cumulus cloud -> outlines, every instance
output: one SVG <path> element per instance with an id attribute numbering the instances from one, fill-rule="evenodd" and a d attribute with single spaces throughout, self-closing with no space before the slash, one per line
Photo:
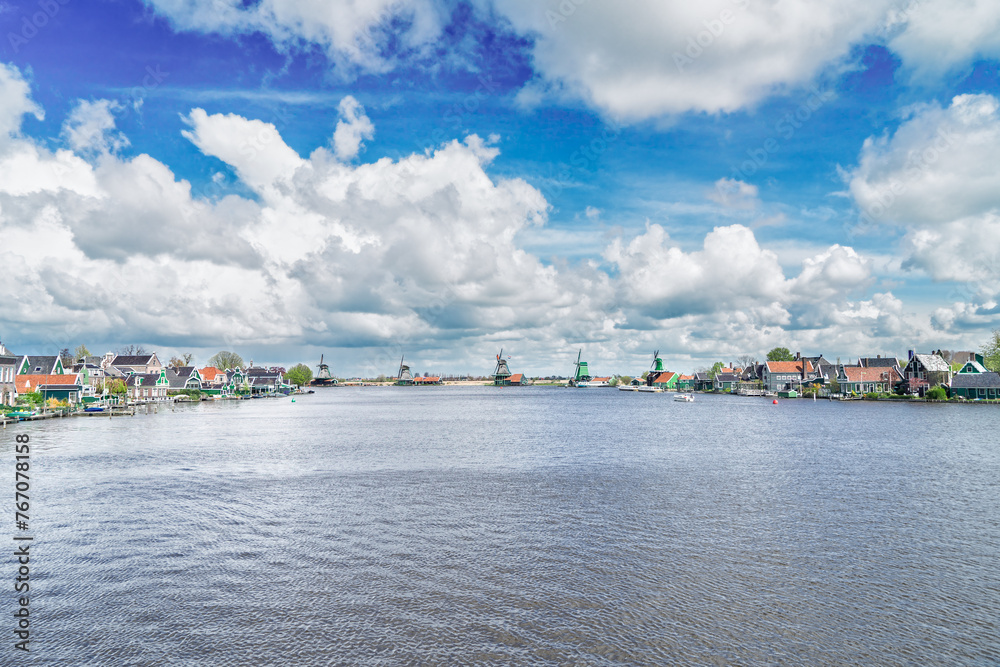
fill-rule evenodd
<path id="1" fill-rule="evenodd" d="M 301 43 L 317 44 L 323 47 L 336 66 L 346 75 L 356 72 L 384 72 L 393 68 L 395 56 L 386 48 L 389 41 L 397 42 L 397 48 L 417 53 L 434 43 L 447 19 L 447 8 L 434 0 L 346 0 L 339 2 L 316 2 L 312 0 L 264 0 L 254 3 L 246 3 L 239 0 L 218 0 L 208 3 L 197 0 L 145 0 L 148 5 L 171 20 L 176 28 L 228 34 L 260 32 L 269 36 L 280 48 L 290 48 Z"/>
<path id="2" fill-rule="evenodd" d="M 716 181 L 714 188 L 707 193 L 707 198 L 727 208 L 750 210 L 756 208 L 759 202 L 757 186 L 735 179 L 723 178 Z"/>
<path id="3" fill-rule="evenodd" d="M 333 139 L 335 153 L 340 160 L 347 161 L 352 160 L 358 155 L 363 140 L 371 140 L 374 136 L 374 126 L 366 114 L 362 105 L 352 96 L 347 96 L 339 103 L 339 111 L 340 119 L 337 124 Z"/>
<path id="4" fill-rule="evenodd" d="M 116 152 L 129 145 L 129 140 L 121 133 L 115 131 L 114 112 L 122 109 L 121 103 L 105 99 L 94 101 L 78 100 L 63 125 L 63 134 L 70 147 L 77 152 L 96 152 L 101 153 Z"/>
<path id="5" fill-rule="evenodd" d="M 149 155 L 124 156 L 107 150 L 88 162 L 73 149 L 52 150 L 16 134 L 17 120 L 0 143 L 0 293 L 9 325 L 29 336 L 41 331 L 110 339 L 122 336 L 188 346 L 237 347 L 243 344 L 409 347 L 446 361 L 496 354 L 493 348 L 513 342 L 542 365 L 573 347 L 585 344 L 592 359 L 625 359 L 644 344 L 667 345 L 686 355 L 833 339 L 857 345 L 872 341 L 875 333 L 915 330 L 892 295 L 863 296 L 870 280 L 871 263 L 850 248 L 834 246 L 805 260 L 798 275 L 786 276 L 775 256 L 744 226 L 717 227 L 696 250 L 684 250 L 657 224 L 633 238 L 611 240 L 601 262 L 545 264 L 519 244 L 526 233 L 545 225 L 550 204 L 523 179 L 491 177 L 488 169 L 500 152 L 495 140 L 472 135 L 440 145 L 433 151 L 365 164 L 348 164 L 324 146 L 301 158 L 270 124 L 253 119 L 192 109 L 183 135 L 204 153 L 227 164 L 254 196 L 200 197 L 166 165 Z M 8 104 L 34 114 L 25 89 Z M 355 362 L 361 372 L 385 372 L 378 357 L 367 367 L 366 357 Z M 115 127 L 104 124 L 101 136 L 113 135 Z"/>
<path id="6" fill-rule="evenodd" d="M 0 141 L 4 141 L 9 137 L 19 132 L 23 116 L 30 113 L 40 120 L 44 118 L 44 111 L 30 98 L 30 86 L 16 66 L 0 63 Z"/>
<path id="7" fill-rule="evenodd" d="M 894 134 L 865 140 L 857 166 L 846 174 L 851 194 L 860 211 L 860 219 L 863 225 L 892 225 L 907 231 L 901 244 L 907 258 L 903 267 L 926 271 L 933 279 L 973 283 L 990 295 L 1000 294 L 1000 183 L 1000 175 L 995 168 L 995 157 L 1000 151 L 1000 101 L 989 95 L 962 95 L 954 98 L 946 108 L 933 104 L 916 108 Z"/>

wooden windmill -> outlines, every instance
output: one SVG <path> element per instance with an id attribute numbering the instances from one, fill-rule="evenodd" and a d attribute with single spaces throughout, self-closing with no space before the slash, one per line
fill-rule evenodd
<path id="1" fill-rule="evenodd" d="M 503 358 L 503 349 L 496 357 L 497 363 L 493 376 L 495 386 L 506 386 L 510 384 L 510 378 L 512 374 L 508 366 L 507 360 Z"/>
<path id="2" fill-rule="evenodd" d="M 582 355 L 582 348 L 578 353 L 578 358 L 576 362 L 576 368 L 574 377 L 570 381 L 570 386 L 587 387 L 592 377 L 589 374 L 588 362 L 581 361 Z"/>
<path id="3" fill-rule="evenodd" d="M 410 367 L 404 363 L 404 358 L 402 355 L 397 377 L 396 384 L 406 386 L 414 384 L 414 380 L 410 370 Z"/>
<path id="4" fill-rule="evenodd" d="M 646 380 L 647 386 L 653 386 L 653 385 L 660 374 L 664 372 L 663 362 L 659 355 L 659 350 L 654 351 L 653 359 Z"/>

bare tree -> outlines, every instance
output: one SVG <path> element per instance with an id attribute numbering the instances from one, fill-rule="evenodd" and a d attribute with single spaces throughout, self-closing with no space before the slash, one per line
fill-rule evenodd
<path id="1" fill-rule="evenodd" d="M 747 354 L 742 354 L 737 357 L 737 362 L 739 363 L 741 368 L 745 369 L 758 363 L 757 357 Z"/>

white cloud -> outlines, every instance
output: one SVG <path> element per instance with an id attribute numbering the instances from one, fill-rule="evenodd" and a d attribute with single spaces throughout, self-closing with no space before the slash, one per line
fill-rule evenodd
<path id="1" fill-rule="evenodd" d="M 344 75 L 358 71 L 385 72 L 394 66 L 393 56 L 387 55 L 386 45 L 390 38 L 398 40 L 398 47 L 418 53 L 436 40 L 447 17 L 447 9 L 434 0 L 343 0 L 339 2 L 322 2 L 314 0 L 265 0 L 249 5 L 239 0 L 217 0 L 208 4 L 197 0 L 146 0 L 147 4 L 171 20 L 177 28 L 225 34 L 263 32 L 282 48 L 289 48 L 301 42 L 320 45 Z"/>
<path id="2" fill-rule="evenodd" d="M 253 188 L 265 191 L 280 181 L 290 179 L 296 170 L 305 164 L 304 160 L 284 142 L 275 125 L 257 120 L 250 120 L 234 114 L 215 114 L 210 116 L 202 109 L 196 108 L 184 119 L 193 129 L 182 131 L 182 135 L 193 143 L 205 154 L 215 157 L 232 166 L 243 181 Z"/>
<path id="3" fill-rule="evenodd" d="M 358 155 L 363 140 L 371 140 L 374 136 L 374 126 L 366 114 L 363 107 L 354 97 L 349 95 L 342 99 L 339 106 L 340 119 L 337 124 L 333 139 L 335 152 L 338 158 L 344 161 L 352 160 Z"/>
<path id="4" fill-rule="evenodd" d="M 116 152 L 129 145 L 129 141 L 121 132 L 115 132 L 115 122 L 113 112 L 121 110 L 121 104 L 107 99 L 92 101 L 78 100 L 63 125 L 63 134 L 67 142 L 72 149 L 79 152 L 96 152 L 101 153 Z"/>
<path id="5" fill-rule="evenodd" d="M 847 174 L 851 194 L 859 208 L 862 223 L 866 225 L 886 224 L 900 227 L 907 232 L 901 244 L 907 258 L 903 267 L 921 269 L 937 280 L 962 281 L 976 285 L 988 295 L 1000 294 L 1000 175 L 995 168 L 996 156 L 1000 151 L 1000 101 L 990 95 L 962 95 L 954 98 L 947 108 L 929 105 L 914 109 L 912 115 L 891 135 L 865 140 L 857 166 Z"/>
<path id="6" fill-rule="evenodd" d="M 716 181 L 714 188 L 707 193 L 706 198 L 727 208 L 750 210 L 756 208 L 759 203 L 757 186 L 735 179 L 723 178 Z"/>
<path id="7" fill-rule="evenodd" d="M 0 142 L 19 132 L 24 114 L 32 114 L 41 121 L 44 117 L 44 111 L 31 99 L 29 85 L 16 66 L 0 63 Z"/>

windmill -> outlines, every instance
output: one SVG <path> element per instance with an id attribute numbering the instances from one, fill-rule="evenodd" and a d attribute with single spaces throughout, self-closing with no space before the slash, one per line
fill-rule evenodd
<path id="1" fill-rule="evenodd" d="M 654 351 L 653 359 L 646 380 L 647 386 L 653 386 L 653 384 L 659 376 L 664 370 L 662 360 L 659 355 L 659 350 Z"/>
<path id="2" fill-rule="evenodd" d="M 587 387 L 592 377 L 589 374 L 588 362 L 581 361 L 582 355 L 582 349 L 580 349 L 576 363 L 575 377 L 569 381 L 570 386 Z"/>
<path id="3" fill-rule="evenodd" d="M 336 384 L 336 380 L 332 376 L 328 366 L 324 362 L 324 355 L 321 354 L 321 358 L 316 376 L 310 384 L 320 386 L 324 386 L 330 384 Z"/>
<path id="4" fill-rule="evenodd" d="M 412 385 L 414 382 L 409 366 L 404 363 L 404 358 L 402 355 L 396 382 L 397 385 Z"/>
<path id="5" fill-rule="evenodd" d="M 506 359 L 503 358 L 503 349 L 496 357 L 497 363 L 493 376 L 495 386 L 505 386 L 509 384 L 509 379 L 512 374 L 509 369 Z"/>

